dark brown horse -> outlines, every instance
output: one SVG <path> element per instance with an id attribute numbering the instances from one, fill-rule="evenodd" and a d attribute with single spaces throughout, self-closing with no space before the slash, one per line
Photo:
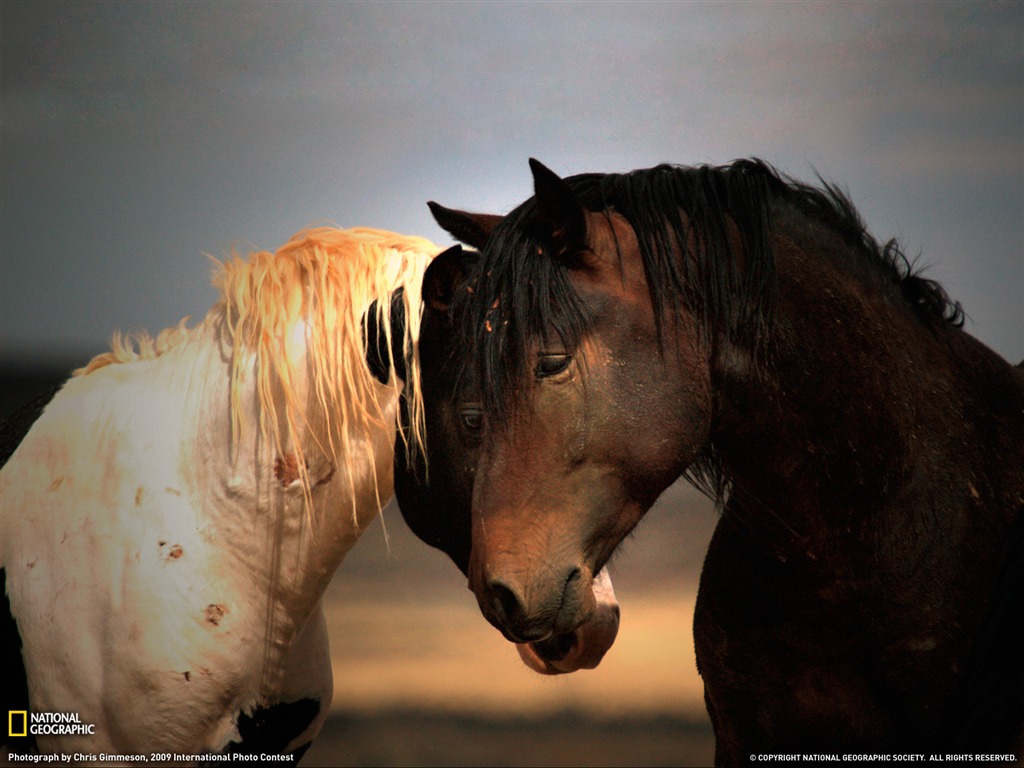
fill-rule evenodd
<path id="1" fill-rule="evenodd" d="M 960 329 L 962 315 L 937 284 L 915 273 L 894 241 L 881 247 L 868 233 L 846 197 L 829 184 L 819 189 L 788 180 L 756 160 L 720 167 L 660 167 L 626 174 L 589 174 L 563 180 L 532 160 L 536 194 L 502 220 L 434 207 L 446 229 L 483 252 L 480 261 L 439 291 L 454 296 L 445 374 L 423 367 L 428 410 L 442 403 L 449 416 L 428 430 L 433 480 L 461 485 L 448 510 L 462 560 L 484 615 L 511 640 L 538 642 L 586 626 L 595 605 L 591 582 L 660 493 L 681 473 L 719 499 L 724 509 L 705 561 L 693 629 L 720 764 L 746 764 L 751 753 L 808 751 L 1024 750 L 1022 632 L 1024 609 L 1024 374 Z"/>

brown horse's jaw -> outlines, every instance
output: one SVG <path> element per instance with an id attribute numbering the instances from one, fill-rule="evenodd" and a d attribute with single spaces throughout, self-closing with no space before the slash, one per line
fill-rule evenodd
<path id="1" fill-rule="evenodd" d="M 554 635 L 544 640 L 530 643 L 517 643 L 517 649 L 524 663 L 538 673 L 552 675 L 572 672 L 582 669 L 592 669 L 597 667 L 614 642 L 618 630 L 620 609 L 614 594 L 611 580 L 606 569 L 602 569 L 592 582 L 596 606 L 590 618 L 572 632 L 559 635 Z"/>

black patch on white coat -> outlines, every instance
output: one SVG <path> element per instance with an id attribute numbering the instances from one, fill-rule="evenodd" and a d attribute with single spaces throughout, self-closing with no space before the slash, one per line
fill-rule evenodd
<path id="1" fill-rule="evenodd" d="M 240 741 L 230 743 L 224 751 L 228 754 L 285 754 L 288 744 L 302 734 L 320 713 L 321 705 L 319 700 L 306 698 L 291 702 L 281 702 L 265 707 L 258 708 L 250 714 L 243 713 L 239 715 L 237 725 Z M 297 764 L 312 742 L 308 742 L 289 752 L 296 758 L 292 765 Z"/>

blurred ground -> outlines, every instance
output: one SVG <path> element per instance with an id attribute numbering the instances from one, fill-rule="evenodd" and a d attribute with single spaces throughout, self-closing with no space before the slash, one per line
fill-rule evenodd
<path id="1" fill-rule="evenodd" d="M 713 743 L 692 645 L 692 614 L 704 551 L 716 518 L 710 503 L 686 485 L 671 487 L 614 559 L 611 570 L 623 617 L 616 643 L 596 670 L 555 677 L 537 675 L 522 665 L 513 646 L 483 619 L 463 577 L 444 555 L 423 545 L 410 534 L 393 504 L 365 534 L 332 581 L 325 601 L 335 673 L 334 716 L 303 762 L 309 765 L 709 765 L 713 758 Z"/>
<path id="2" fill-rule="evenodd" d="M 695 668 L 691 627 L 699 567 L 714 515 L 702 498 L 685 486 L 672 486 L 612 562 L 611 572 L 623 615 L 616 642 L 597 670 L 553 677 L 538 675 L 523 666 L 513 646 L 484 620 L 463 576 L 442 553 L 426 547 L 410 534 L 394 504 L 387 507 L 382 519 L 391 541 L 385 543 L 380 522 L 373 524 L 349 555 L 330 586 L 325 601 L 335 669 L 335 706 L 344 709 L 377 710 L 390 707 L 416 705 L 489 714 L 547 713 L 575 709 L 602 716 L 647 713 L 701 714 L 704 709 L 702 688 Z"/>
<path id="3" fill-rule="evenodd" d="M 302 766 L 536 766 L 712 766 L 714 757 L 714 741 L 709 725 L 674 716 L 598 719 L 570 712 L 543 718 L 504 718 L 475 716 L 468 714 L 396 711 L 374 715 L 334 714 L 302 762 Z"/>
<path id="4" fill-rule="evenodd" d="M 708 501 L 681 482 L 670 488 L 616 555 L 610 568 L 623 615 L 616 643 L 597 669 L 558 677 L 539 676 L 523 666 L 513 646 L 483 619 L 463 577 L 444 555 L 421 544 L 407 529 L 396 506 L 390 505 L 359 541 L 334 578 L 324 599 L 334 663 L 335 688 L 332 716 L 302 763 L 307 766 L 352 765 L 520 765 L 711 765 L 713 741 L 695 665 L 692 638 L 692 615 L 701 564 L 717 516 Z M 0 415 L 63 379 L 71 366 L 44 372 L 7 368 L 3 369 Z"/>

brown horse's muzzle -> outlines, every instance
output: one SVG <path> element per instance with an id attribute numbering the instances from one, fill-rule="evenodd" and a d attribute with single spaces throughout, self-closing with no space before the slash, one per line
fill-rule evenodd
<path id="1" fill-rule="evenodd" d="M 554 634 L 546 640 L 530 643 L 517 643 L 517 649 L 524 663 L 533 670 L 543 674 L 559 674 L 597 667 L 614 642 L 618 630 L 620 611 L 607 569 L 602 569 L 592 582 L 595 607 L 589 618 L 571 632 L 563 634 Z"/>
<path id="2" fill-rule="evenodd" d="M 482 578 L 474 581 L 471 576 L 471 585 L 484 616 L 511 641 L 521 643 L 542 641 L 553 635 L 567 634 L 583 623 L 593 610 L 595 602 L 591 583 L 580 567 L 571 567 L 563 572 L 548 568 L 538 573 L 527 573 L 530 578 L 518 579 L 516 571 L 493 571 L 489 568 Z"/>

